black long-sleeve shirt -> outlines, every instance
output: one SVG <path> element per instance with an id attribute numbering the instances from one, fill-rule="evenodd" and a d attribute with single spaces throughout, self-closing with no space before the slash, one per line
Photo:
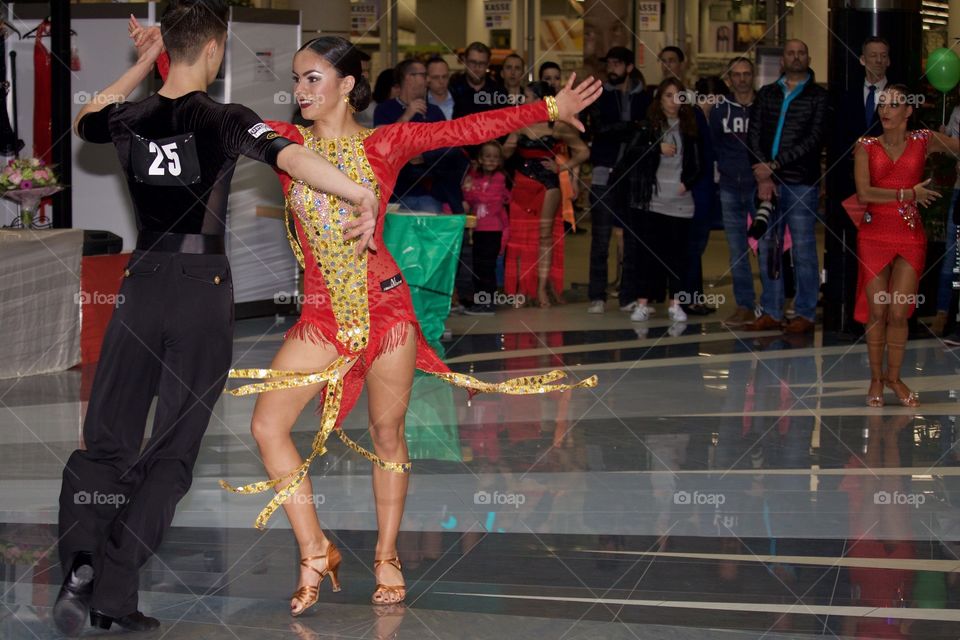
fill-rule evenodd
<path id="1" fill-rule="evenodd" d="M 172 99 L 156 94 L 138 102 L 114 103 L 97 112 L 86 114 L 78 124 L 78 132 L 84 140 L 94 143 L 113 143 L 128 183 L 139 230 L 176 233 L 224 234 L 230 184 L 238 156 L 243 155 L 275 166 L 279 151 L 293 142 L 278 135 L 253 111 L 243 105 L 218 103 L 200 90 Z"/>

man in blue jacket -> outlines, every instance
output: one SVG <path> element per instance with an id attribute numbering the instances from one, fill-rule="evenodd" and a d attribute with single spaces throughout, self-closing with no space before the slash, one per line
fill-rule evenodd
<path id="1" fill-rule="evenodd" d="M 625 228 L 621 217 L 626 210 L 616 196 L 615 185 L 610 183 L 610 175 L 622 154 L 624 145 L 630 138 L 636 123 L 645 119 L 650 97 L 645 93 L 642 74 L 636 69 L 634 52 L 624 47 L 618 46 L 610 49 L 605 58 L 608 78 L 603 94 L 589 109 L 587 115 L 587 132 L 591 139 L 591 161 L 593 168 L 590 197 L 591 205 L 591 238 L 588 313 L 604 313 L 607 293 L 609 244 L 613 227 Z M 632 311 L 635 305 L 636 295 L 630 265 L 624 264 L 620 290 L 621 310 Z"/>
<path id="2" fill-rule="evenodd" d="M 736 311 L 723 322 L 727 326 L 739 326 L 753 320 L 756 300 L 747 236 L 747 217 L 754 214 L 754 196 L 756 188 L 748 146 L 747 135 L 749 123 L 749 111 L 755 98 L 754 81 L 755 74 L 753 61 L 744 57 L 737 57 L 730 62 L 726 73 L 734 95 L 714 107 L 710 113 L 710 127 L 719 169 L 719 190 L 725 234 L 728 242 L 734 296 L 737 306 Z M 760 269 L 763 282 L 768 278 L 766 270 Z"/>
<path id="3" fill-rule="evenodd" d="M 819 293 L 820 276 L 815 231 L 818 215 L 819 185 L 821 178 L 821 153 L 829 108 L 828 91 L 817 84 L 809 65 L 810 59 L 807 44 L 794 38 L 786 42 L 782 57 L 782 74 L 777 81 L 761 88 L 751 108 L 748 138 L 760 200 L 768 200 L 779 191 L 779 205 L 771 218 L 768 230 L 760 242 L 761 264 L 768 264 L 771 251 L 775 252 L 775 239 L 783 235 L 784 226 L 789 228 L 792 238 L 797 290 L 795 301 L 796 318 L 783 326 L 784 287 L 782 277 L 764 285 L 761 303 L 763 314 L 755 321 L 743 327 L 748 330 L 767 330 L 783 328 L 786 333 L 803 334 L 813 332 Z"/>

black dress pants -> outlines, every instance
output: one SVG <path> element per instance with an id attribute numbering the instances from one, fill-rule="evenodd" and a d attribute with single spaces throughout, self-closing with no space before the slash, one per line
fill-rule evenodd
<path id="1" fill-rule="evenodd" d="M 212 410 L 223 389 L 231 362 L 234 317 L 231 276 L 227 256 L 135 251 L 126 270 L 117 305 L 106 332 L 83 428 L 85 448 L 72 453 L 64 468 L 59 512 L 60 560 L 66 572 L 78 551 L 93 552 L 95 576 L 91 606 L 111 616 L 123 616 L 138 610 L 139 571 L 160 544 L 173 518 L 176 506 L 191 486 L 193 469 Z M 158 400 L 150 440 L 143 442 L 147 415 L 155 394 Z"/>
<path id="2" fill-rule="evenodd" d="M 631 258 L 631 264 L 635 265 L 637 286 L 636 297 L 648 299 L 652 301 L 664 299 L 668 301 L 682 292 L 688 253 L 687 249 L 691 219 L 671 216 L 647 210 L 631 210 L 631 221 L 637 231 L 633 246 L 636 256 Z M 664 288 L 668 289 L 669 295 L 664 295 Z M 629 254 L 625 251 L 625 264 Z M 693 296 L 693 292 L 686 292 L 688 296 Z"/>
<path id="3" fill-rule="evenodd" d="M 476 300 L 479 294 L 485 294 L 488 302 L 479 304 L 494 304 L 497 291 L 497 280 L 496 275 L 497 261 L 500 251 L 502 236 L 502 231 L 478 231 L 474 230 L 472 235 L 473 239 L 473 283 Z"/>

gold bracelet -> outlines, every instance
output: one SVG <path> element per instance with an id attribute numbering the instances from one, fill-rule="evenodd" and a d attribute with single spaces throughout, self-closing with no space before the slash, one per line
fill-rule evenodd
<path id="1" fill-rule="evenodd" d="M 551 96 L 547 96 L 544 100 L 546 104 L 548 112 L 548 117 L 550 122 L 556 122 L 559 118 L 559 108 L 555 97 Z"/>

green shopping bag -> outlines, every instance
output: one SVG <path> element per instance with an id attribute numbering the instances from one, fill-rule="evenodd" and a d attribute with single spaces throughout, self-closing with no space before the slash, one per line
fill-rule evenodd
<path id="1" fill-rule="evenodd" d="M 410 289 L 415 312 L 425 338 L 432 345 L 438 346 L 444 330 L 444 321 L 448 317 L 465 224 L 465 215 L 451 215 L 390 213 L 385 217 L 383 238 L 385 245 L 399 266 Z"/>

